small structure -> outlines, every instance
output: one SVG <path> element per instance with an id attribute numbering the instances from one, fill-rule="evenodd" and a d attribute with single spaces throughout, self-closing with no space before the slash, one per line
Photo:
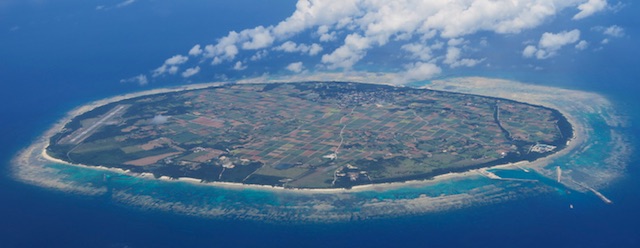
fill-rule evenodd
<path id="1" fill-rule="evenodd" d="M 335 160 L 337 158 L 337 154 L 336 153 L 333 153 L 323 156 L 323 158 L 332 159 L 330 160 Z"/>
<path id="2" fill-rule="evenodd" d="M 556 146 L 544 144 L 537 143 L 537 144 L 531 147 L 530 152 L 532 152 L 543 153 L 550 152 L 556 149 Z"/>

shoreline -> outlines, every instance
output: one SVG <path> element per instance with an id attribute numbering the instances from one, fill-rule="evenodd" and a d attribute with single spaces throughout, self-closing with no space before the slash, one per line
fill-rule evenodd
<path id="1" fill-rule="evenodd" d="M 526 167 L 531 169 L 548 178 L 555 179 L 555 171 L 545 168 L 555 160 L 566 155 L 579 148 L 587 141 L 593 128 L 583 125 L 588 120 L 573 115 L 572 112 L 584 112 L 597 114 L 602 116 L 600 107 L 610 106 L 610 102 L 605 98 L 596 93 L 569 89 L 555 88 L 548 86 L 533 85 L 511 80 L 487 78 L 481 77 L 465 77 L 463 78 L 457 78 L 438 80 L 434 81 L 435 83 L 425 86 L 423 88 L 443 90 L 453 87 L 455 92 L 468 93 L 510 99 L 526 103 L 539 105 L 545 107 L 557 110 L 564 116 L 571 125 L 573 134 L 572 138 L 568 140 L 565 148 L 555 153 L 531 162 L 527 162 Z M 569 176 L 569 180 L 563 180 L 559 183 L 571 189 L 582 192 L 587 192 L 588 188 L 576 183 Z M 511 87 L 518 89 L 515 93 L 510 91 Z M 532 92 L 526 92 L 522 89 L 530 90 Z M 550 89 L 556 89 L 552 92 L 547 91 Z M 611 121 L 603 117 L 607 122 Z M 619 123 L 619 121 L 613 121 L 613 123 Z"/>
<path id="2" fill-rule="evenodd" d="M 566 155 L 570 151 L 574 150 L 580 143 L 584 142 L 584 127 L 580 126 L 574 116 L 558 106 L 550 106 L 546 103 L 503 97 L 502 98 L 536 104 L 554 109 L 560 112 L 572 126 L 573 136 L 568 142 L 567 146 L 563 149 L 550 155 L 531 161 L 523 161 L 492 166 L 460 172 L 452 172 L 434 176 L 433 178 L 394 182 L 358 185 L 348 188 L 287 188 L 280 186 L 249 184 L 226 182 L 203 182 L 199 179 L 186 177 L 174 179 L 164 176 L 157 179 L 149 173 L 135 173 L 125 169 L 71 163 L 49 156 L 46 151 L 51 137 L 57 133 L 74 118 L 82 114 L 104 105 L 137 97 L 173 92 L 202 89 L 224 85 L 229 82 L 214 82 L 177 87 L 156 89 L 122 95 L 95 101 L 72 110 L 63 118 L 46 131 L 35 143 L 25 150 L 30 152 L 21 152 L 17 160 L 27 162 L 29 158 L 23 156 L 36 156 L 50 162 L 84 168 L 107 171 L 145 179 L 159 180 L 169 182 L 182 182 L 197 185 L 233 189 L 251 189 L 281 192 L 300 193 L 353 193 L 365 191 L 382 191 L 417 185 L 425 185 L 434 184 L 445 180 L 460 179 L 475 177 L 482 177 L 478 170 L 507 169 L 512 169 L 516 166 L 530 168 L 545 176 L 543 168 L 558 157 Z M 36 147 L 42 147 L 40 154 L 33 154 Z M 465 93 L 455 90 L 446 90 L 450 92 Z M 464 78 L 473 79 L 494 80 L 484 78 Z M 265 84 L 275 82 L 269 80 L 265 80 Z M 239 83 L 257 83 L 248 81 Z M 377 83 L 391 85 L 387 83 Z M 477 94 L 485 96 L 485 94 Z"/>

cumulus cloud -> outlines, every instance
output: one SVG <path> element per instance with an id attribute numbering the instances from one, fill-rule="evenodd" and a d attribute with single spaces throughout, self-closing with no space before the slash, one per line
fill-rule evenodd
<path id="1" fill-rule="evenodd" d="M 448 65 L 452 68 L 461 67 L 471 67 L 475 66 L 485 60 L 483 59 L 479 59 L 461 58 L 462 54 L 462 48 L 457 47 L 465 43 L 465 39 L 452 39 L 448 41 L 448 46 L 444 61 L 442 62 Z"/>
<path id="2" fill-rule="evenodd" d="M 261 49 L 270 46 L 274 42 L 275 38 L 272 36 L 270 28 L 265 28 L 262 26 L 255 27 L 257 28 L 241 31 L 240 36 L 247 40 L 242 43 L 242 49 L 252 50 Z"/>
<path id="3" fill-rule="evenodd" d="M 415 1 L 409 0 L 391 1 L 355 1 L 353 13 L 346 19 L 342 18 L 331 24 L 335 27 L 340 26 L 355 26 L 356 33 L 351 34 L 346 37 L 357 37 L 367 45 L 360 49 L 356 48 L 346 39 L 343 45 L 323 58 L 322 62 L 327 64 L 329 68 L 348 68 L 363 58 L 368 49 L 379 46 L 384 46 L 393 37 L 403 39 L 413 36 L 419 36 L 425 41 L 437 36 L 446 39 L 453 39 L 458 38 L 481 31 L 488 31 L 502 34 L 517 33 L 537 26 L 563 9 L 578 3 L 574 0 L 562 1 L 536 0 L 532 1 L 514 0 L 502 0 L 492 1 L 486 0 L 466 1 L 462 0 L 440 1 Z M 450 63 L 458 65 L 467 65 L 476 64 L 479 60 L 467 60 L 463 63 Z M 306 8 L 297 10 L 296 13 L 310 11 Z M 345 9 L 349 9 L 351 1 L 347 1 Z M 326 33 L 330 31 L 325 28 L 321 33 Z M 453 48 L 451 55 L 455 55 L 456 50 Z M 321 1 L 310 1 L 313 3 Z"/>
<path id="4" fill-rule="evenodd" d="M 172 75 L 177 73 L 179 69 L 178 65 L 184 64 L 184 63 L 188 61 L 188 57 L 181 55 L 177 55 L 165 60 L 164 64 L 153 71 L 153 77 L 157 77 L 167 73 Z"/>
<path id="5" fill-rule="evenodd" d="M 274 48 L 274 50 L 288 52 L 300 52 L 301 50 L 296 43 L 291 41 L 287 41 L 278 47 Z"/>
<path id="6" fill-rule="evenodd" d="M 299 73 L 303 71 L 304 67 L 302 62 L 294 62 L 296 63 L 292 63 L 287 66 L 286 69 L 290 71 L 295 73 Z"/>
<path id="7" fill-rule="evenodd" d="M 322 42 L 328 42 L 336 40 L 336 35 L 337 35 L 335 31 L 329 31 L 329 26 L 323 25 L 319 27 L 318 28 L 316 32 L 319 37 L 319 40 Z"/>
<path id="8" fill-rule="evenodd" d="M 187 78 L 192 76 L 200 72 L 200 67 L 198 66 L 195 67 L 186 69 L 181 75 L 183 76 L 181 77 Z"/>
<path id="9" fill-rule="evenodd" d="M 166 60 L 165 63 L 167 65 L 179 65 L 184 63 L 188 61 L 188 57 L 181 55 L 176 55 Z"/>
<path id="10" fill-rule="evenodd" d="M 451 69 L 452 68 L 461 67 L 473 67 L 483 62 L 484 62 L 485 58 L 480 59 L 462 58 L 450 64 Z"/>
<path id="11" fill-rule="evenodd" d="M 447 64 L 452 64 L 456 62 L 460 57 L 461 51 L 460 49 L 454 46 L 448 48 L 445 57 L 444 63 Z"/>
<path id="12" fill-rule="evenodd" d="M 624 29 L 616 25 L 614 25 L 603 29 L 603 34 L 608 35 L 614 37 L 623 37 L 624 35 Z"/>
<path id="13" fill-rule="evenodd" d="M 406 66 L 406 70 L 403 74 L 402 83 L 421 81 L 433 78 L 435 76 L 441 73 L 441 68 L 436 65 L 432 63 L 416 62 L 417 63 L 410 64 Z"/>
<path id="14" fill-rule="evenodd" d="M 259 26 L 252 29 L 247 29 L 240 32 L 231 31 L 228 35 L 218 40 L 218 43 L 214 45 L 206 45 L 204 49 L 204 57 L 213 59 L 212 64 L 216 65 L 228 61 L 233 61 L 240 51 L 240 48 L 244 50 L 257 50 L 269 47 L 273 44 L 275 37 L 271 34 L 273 27 L 267 27 Z"/>
<path id="15" fill-rule="evenodd" d="M 313 56 L 316 55 L 322 51 L 323 51 L 323 47 L 318 44 L 315 43 L 311 45 L 309 49 L 309 55 Z"/>
<path id="16" fill-rule="evenodd" d="M 191 48 L 188 53 L 191 56 L 198 56 L 202 54 L 203 52 L 203 51 L 200 44 L 196 44 L 198 45 L 193 45 L 195 46 Z"/>
<path id="17" fill-rule="evenodd" d="M 582 40 L 577 44 L 576 44 L 575 48 L 579 50 L 584 50 L 588 48 L 589 44 L 587 41 L 583 40 Z"/>
<path id="18" fill-rule="evenodd" d="M 576 20 L 583 19 L 603 10 L 605 10 L 608 5 L 607 1 L 605 0 L 588 0 L 588 1 L 582 4 L 580 4 L 577 8 L 581 11 L 575 15 L 574 15 L 573 19 Z"/>
<path id="19" fill-rule="evenodd" d="M 264 59 L 268 54 L 269 52 L 266 50 L 262 50 L 257 52 L 249 59 L 252 61 L 256 61 Z"/>
<path id="20" fill-rule="evenodd" d="M 204 56 L 213 59 L 212 64 L 216 65 L 229 60 L 233 60 L 239 52 L 238 48 L 236 45 L 240 39 L 238 33 L 232 30 L 228 35 L 218 40 L 218 43 L 215 45 L 206 45 L 204 49 Z"/>
<path id="21" fill-rule="evenodd" d="M 290 41 L 288 41 L 279 46 L 274 48 L 274 50 L 279 51 L 287 52 L 288 53 L 292 53 L 296 52 L 308 54 L 312 56 L 316 55 L 324 49 L 319 45 L 320 44 L 314 43 L 310 45 L 302 44 L 295 44 L 297 43 Z"/>
<path id="22" fill-rule="evenodd" d="M 170 117 L 168 116 L 164 116 L 160 114 L 155 116 L 150 120 L 150 124 L 155 125 L 161 125 L 167 123 Z"/>
<path id="23" fill-rule="evenodd" d="M 536 53 L 537 52 L 537 48 L 536 47 L 532 45 L 528 45 L 523 51 L 522 54 L 524 57 L 529 58 L 533 57 Z"/>
<path id="24" fill-rule="evenodd" d="M 149 81 L 148 80 L 147 76 L 143 74 L 142 74 L 129 78 L 120 80 L 121 83 L 135 83 L 141 86 L 147 85 Z"/>
<path id="25" fill-rule="evenodd" d="M 275 35 L 279 37 L 289 37 L 313 27 L 325 25 L 330 26 L 349 19 L 350 17 L 355 16 L 361 12 L 361 7 L 368 1 L 354 0 L 343 0 L 339 1 L 329 0 L 299 0 L 296 5 L 296 9 L 292 15 L 281 22 L 273 29 Z"/>
<path id="26" fill-rule="evenodd" d="M 580 31 L 576 29 L 569 31 L 564 31 L 556 34 L 547 32 L 543 34 L 539 42 L 539 47 L 542 48 L 552 50 L 557 50 L 566 45 L 574 43 L 578 41 L 580 37 Z"/>
<path id="27" fill-rule="evenodd" d="M 399 41 L 417 37 L 428 40 L 438 36 L 444 39 L 453 39 L 483 31 L 493 32 L 503 34 L 516 33 L 536 27 L 562 10 L 569 7 L 583 8 L 586 14 L 592 6 L 599 6 L 594 2 L 584 3 L 584 0 L 477 0 L 473 1 L 463 0 L 435 1 L 402 0 L 392 1 L 365 0 L 299 0 L 292 15 L 276 25 L 266 27 L 262 26 L 237 32 L 231 32 L 214 44 L 205 46 L 204 53 L 215 64 L 233 60 L 240 50 L 250 50 L 263 49 L 272 45 L 275 41 L 287 39 L 309 29 L 314 30 L 313 34 L 320 42 L 337 41 L 339 33 L 346 32 L 344 39 L 339 47 L 323 55 L 321 62 L 329 68 L 341 68 L 348 69 L 365 57 L 369 49 L 385 45 L 391 40 Z M 322 51 L 318 45 L 305 48 L 300 45 L 285 42 L 278 47 L 283 51 L 292 51 L 318 53 Z M 461 65 L 472 65 L 474 60 L 466 59 Z M 411 50 L 417 47 L 404 47 Z M 452 55 L 456 52 L 453 48 Z"/>
<path id="28" fill-rule="evenodd" d="M 401 47 L 401 49 L 411 54 L 411 58 L 416 59 L 418 59 L 422 61 L 427 61 L 432 59 L 433 55 L 431 47 L 428 46 L 424 44 L 418 43 L 409 43 L 411 44 L 406 44 Z"/>
<path id="29" fill-rule="evenodd" d="M 233 69 L 237 71 L 245 70 L 247 67 L 246 65 L 242 65 L 244 64 L 240 61 L 237 61 L 234 65 Z"/>
<path id="30" fill-rule="evenodd" d="M 371 47 L 371 40 L 358 34 L 351 34 L 346 37 L 343 45 L 334 51 L 330 54 L 326 54 L 322 56 L 322 63 L 327 64 L 329 69 L 334 69 L 338 68 L 349 69 L 356 63 L 362 59 L 366 55 L 366 51 Z"/>
<path id="31" fill-rule="evenodd" d="M 567 45 L 577 43 L 580 39 L 580 31 L 576 29 L 569 31 L 563 31 L 559 33 L 544 33 L 540 39 L 537 47 L 530 45 L 525 48 L 522 53 L 524 57 L 529 58 L 534 57 L 534 56 L 538 59 L 546 59 L 552 57 L 556 55 L 558 50 Z"/>
<path id="32" fill-rule="evenodd" d="M 210 44 L 196 45 L 189 50 L 188 56 L 200 56 L 213 65 L 230 63 L 227 68 L 242 69 L 252 62 L 264 59 L 273 51 L 311 55 L 321 55 L 315 65 L 306 64 L 308 68 L 350 70 L 376 48 L 385 47 L 400 48 L 402 63 L 409 63 L 405 68 L 408 79 L 420 79 L 440 73 L 443 68 L 472 67 L 484 62 L 487 58 L 471 58 L 469 53 L 486 48 L 490 42 L 486 39 L 478 40 L 471 35 L 482 33 L 505 34 L 516 34 L 536 28 L 554 18 L 582 19 L 608 8 L 607 0 L 444 0 L 440 1 L 406 0 L 383 1 L 379 0 L 298 0 L 294 12 L 288 17 L 275 25 L 255 27 L 231 32 Z M 576 49 L 585 50 L 589 44 L 580 40 L 580 30 L 572 30 L 558 33 L 544 33 L 537 44 L 529 44 L 522 52 L 523 57 L 545 59 L 556 55 L 563 47 L 573 44 Z M 175 73 L 179 70 L 178 65 L 165 64 L 153 72 L 154 76 Z M 612 36 L 623 34 L 623 28 L 612 28 L 607 35 Z M 580 12 L 574 16 L 564 17 L 561 12 L 576 9 Z M 243 62 L 237 62 L 239 56 Z"/>

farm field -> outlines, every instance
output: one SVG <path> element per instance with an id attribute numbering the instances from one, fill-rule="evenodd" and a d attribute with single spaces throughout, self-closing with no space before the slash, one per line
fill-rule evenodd
<path id="1" fill-rule="evenodd" d="M 561 149 L 572 135 L 571 126 L 557 110 L 508 100 L 472 95 L 394 86 L 331 82 L 307 82 L 280 84 L 232 84 L 218 87 L 145 96 L 108 104 L 76 117 L 59 133 L 53 137 L 47 151 L 52 156 L 72 163 L 122 168 L 137 172 L 148 172 L 157 177 L 190 177 L 205 181 L 219 181 L 301 188 L 321 188 L 350 187 L 355 185 L 428 178 L 441 174 L 542 157 Z"/>

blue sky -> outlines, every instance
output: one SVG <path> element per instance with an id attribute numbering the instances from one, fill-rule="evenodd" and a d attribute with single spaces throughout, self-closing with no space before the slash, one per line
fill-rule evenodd
<path id="1" fill-rule="evenodd" d="M 169 56 L 154 69 L 122 80 L 142 84 L 165 78 L 190 78 L 207 71 L 250 71 L 255 75 L 282 73 L 299 74 L 327 71 L 346 72 L 371 69 L 394 71 L 398 73 L 400 83 L 427 80 L 456 71 L 483 68 L 514 66 L 514 60 L 519 67 L 542 71 L 554 61 L 584 53 L 588 54 L 601 52 L 627 36 L 625 26 L 611 21 L 619 12 L 627 7 L 625 3 L 605 0 L 474 0 L 423 1 L 405 0 L 390 1 L 368 0 L 301 0 L 296 3 L 294 11 L 287 17 L 275 23 L 264 23 L 241 29 L 228 30 L 226 35 L 215 37 L 214 42 L 206 43 L 195 42 L 178 53 Z M 228 75 L 216 72 L 217 79 L 226 79 Z M 145 4 L 140 0 L 123 2 L 131 4 Z"/>
<path id="2" fill-rule="evenodd" d="M 28 75 L 32 81 L 44 79 L 61 83 L 90 81 L 97 85 L 111 85 L 115 83 L 152 87 L 178 83 L 193 83 L 276 75 L 293 75 L 326 72 L 382 71 L 397 73 L 397 84 L 460 75 L 481 75 L 506 77 L 526 81 L 537 75 L 543 74 L 566 84 L 587 79 L 606 80 L 606 76 L 575 78 L 578 71 L 593 73 L 606 66 L 612 75 L 621 66 L 603 62 L 614 56 L 626 61 L 622 65 L 635 61 L 630 54 L 637 54 L 633 39 L 635 32 L 634 4 L 630 1 L 600 0 L 447 0 L 438 1 L 406 0 L 387 1 L 375 0 L 286 0 L 274 2 L 247 0 L 230 1 L 218 0 L 173 1 L 169 0 L 28 0 L 1 0 L 0 5 L 0 28 L 5 32 L 0 38 L 0 56 L 11 58 L 0 62 L 0 71 L 9 81 L 22 76 L 17 71 L 36 71 L 46 75 Z"/>

